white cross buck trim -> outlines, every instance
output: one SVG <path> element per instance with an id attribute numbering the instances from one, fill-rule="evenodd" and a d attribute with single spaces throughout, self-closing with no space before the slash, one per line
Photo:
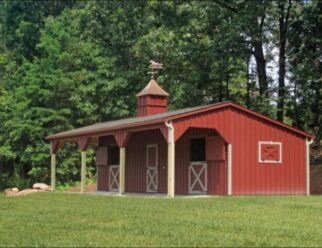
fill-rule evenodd
<path id="1" fill-rule="evenodd" d="M 109 190 L 112 191 L 118 191 L 119 187 L 119 180 L 118 182 L 119 176 L 119 165 L 110 165 L 109 168 Z M 114 186 L 115 184 L 116 186 L 116 187 Z"/>
<path id="2" fill-rule="evenodd" d="M 157 190 L 157 168 L 155 167 L 148 167 L 147 172 L 147 181 L 148 179 L 147 186 L 147 191 L 150 192 L 156 192 Z"/>
<path id="3" fill-rule="evenodd" d="M 195 163 L 191 163 L 189 167 L 189 193 L 206 193 L 207 191 L 207 163 L 203 162 L 197 163 L 196 161 Z M 199 185 L 201 189 L 202 190 L 195 190 L 195 187 Z M 196 172 L 196 167 L 201 167 L 199 171 L 200 172 Z M 201 176 L 204 172 L 204 181 L 201 180 Z M 194 175 L 194 181 L 190 181 L 192 180 L 192 175 Z"/>

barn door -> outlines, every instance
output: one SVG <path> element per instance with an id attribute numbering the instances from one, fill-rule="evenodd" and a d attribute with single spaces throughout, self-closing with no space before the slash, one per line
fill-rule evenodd
<path id="1" fill-rule="evenodd" d="M 189 169 L 189 193 L 192 194 L 207 194 L 207 163 L 205 162 L 190 162 Z"/>
<path id="2" fill-rule="evenodd" d="M 110 165 L 109 168 L 109 191 L 113 191 L 115 192 L 119 191 L 119 165 Z"/>
<path id="3" fill-rule="evenodd" d="M 146 164 L 147 162 L 146 169 L 146 191 L 151 193 L 156 192 L 158 192 L 158 146 L 156 145 L 148 145 L 147 148 L 147 159 Z"/>

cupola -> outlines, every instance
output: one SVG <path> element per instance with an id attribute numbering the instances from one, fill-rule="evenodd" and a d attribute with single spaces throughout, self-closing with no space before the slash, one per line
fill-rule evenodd
<path id="1" fill-rule="evenodd" d="M 167 103 L 169 94 L 159 86 L 155 79 L 152 78 L 143 90 L 140 91 L 137 95 L 138 100 L 137 111 L 137 117 L 141 117 L 165 112 L 168 110 L 168 105 Z"/>

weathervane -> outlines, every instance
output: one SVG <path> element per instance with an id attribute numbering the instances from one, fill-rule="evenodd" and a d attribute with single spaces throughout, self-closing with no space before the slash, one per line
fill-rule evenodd
<path id="1" fill-rule="evenodd" d="M 154 79 L 154 76 L 157 74 L 158 70 L 164 69 L 163 68 L 163 64 L 156 62 L 152 60 L 150 60 L 149 63 L 150 63 L 149 67 L 150 71 L 149 70 L 148 74 L 151 74 L 151 79 Z"/>

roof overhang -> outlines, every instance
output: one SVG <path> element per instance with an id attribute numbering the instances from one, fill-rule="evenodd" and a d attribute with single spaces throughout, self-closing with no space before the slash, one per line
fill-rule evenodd
<path id="1" fill-rule="evenodd" d="M 233 108 L 245 112 L 249 114 L 257 117 L 277 126 L 282 127 L 291 131 L 297 134 L 305 137 L 310 139 L 314 139 L 314 136 L 311 135 L 298 129 L 273 119 L 264 115 L 248 109 L 237 104 L 230 102 L 224 102 L 222 103 L 210 105 L 183 113 L 176 114 L 164 117 L 157 118 L 152 120 L 144 120 L 136 122 L 119 125 L 112 126 L 108 127 L 98 127 L 97 129 L 89 130 L 84 129 L 80 128 L 80 130 L 75 129 L 70 131 L 60 133 L 47 136 L 47 140 L 73 140 L 80 137 L 89 136 L 101 136 L 111 134 L 114 132 L 124 130 L 132 131 L 143 130 L 147 130 L 157 128 L 164 124 L 165 122 L 170 121 L 178 120 L 182 118 L 206 112 L 218 109 Z"/>

